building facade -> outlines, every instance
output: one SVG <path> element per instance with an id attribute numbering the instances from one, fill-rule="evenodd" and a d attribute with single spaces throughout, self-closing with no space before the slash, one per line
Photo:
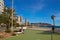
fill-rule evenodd
<path id="1" fill-rule="evenodd" d="M 0 0 L 0 15 L 3 11 L 4 13 L 4 1 L 2 0 Z"/>
<path id="2" fill-rule="evenodd" d="M 26 17 L 25 22 L 25 26 L 28 26 L 28 19 Z"/>
<path id="3" fill-rule="evenodd" d="M 19 16 L 18 15 L 17 20 L 18 18 L 17 23 L 19 23 L 19 25 L 22 25 L 22 18 L 23 17 Z"/>

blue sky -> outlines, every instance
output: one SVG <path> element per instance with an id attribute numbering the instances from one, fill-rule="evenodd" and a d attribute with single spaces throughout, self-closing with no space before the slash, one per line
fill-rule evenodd
<path id="1" fill-rule="evenodd" d="M 17 16 L 22 16 L 23 18 L 23 22 L 26 17 L 30 23 L 33 22 L 39 22 L 44 23 L 48 23 L 52 24 L 51 15 L 55 15 L 56 17 L 55 16 L 55 21 L 56 25 L 59 25 L 60 27 L 60 0 L 14 0 L 14 8 L 16 12 Z M 4 0 L 5 2 L 5 6 L 10 7 L 11 7 L 11 0 Z"/>

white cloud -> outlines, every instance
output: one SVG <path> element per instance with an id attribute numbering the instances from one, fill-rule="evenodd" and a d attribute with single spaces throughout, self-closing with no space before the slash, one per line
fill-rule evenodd
<path id="1" fill-rule="evenodd" d="M 56 19 L 56 20 L 60 20 L 60 13 L 59 11 L 56 15 L 55 13 Z"/>
<path id="2" fill-rule="evenodd" d="M 36 12 L 41 10 L 45 7 L 45 3 L 44 5 L 43 1 L 39 1 L 41 2 L 37 2 L 36 4 L 33 4 L 29 6 L 28 5 L 28 9 L 30 9 L 31 13 L 35 14 Z"/>
<path id="3" fill-rule="evenodd" d="M 38 11 L 42 10 L 45 6 L 44 2 L 43 4 L 44 0 L 39 0 L 41 1 L 36 0 L 36 3 L 33 2 L 32 4 L 27 6 L 28 5 L 23 6 L 25 7 L 21 9 L 23 10 L 27 10 L 34 14 L 35 13 Z"/>
<path id="4" fill-rule="evenodd" d="M 36 5 L 29 7 L 31 8 L 31 12 L 34 13 L 38 11 L 43 9 L 44 5 L 43 4 L 40 4 Z"/>
<path id="5" fill-rule="evenodd" d="M 60 20 L 60 17 L 56 17 L 56 20 Z"/>

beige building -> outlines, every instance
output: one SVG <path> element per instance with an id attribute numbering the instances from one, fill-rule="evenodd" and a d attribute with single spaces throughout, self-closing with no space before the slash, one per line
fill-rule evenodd
<path id="1" fill-rule="evenodd" d="M 17 23 L 19 23 L 20 26 L 22 23 L 22 18 L 23 17 L 19 16 L 18 15 L 17 20 L 18 18 Z"/>
<path id="2" fill-rule="evenodd" d="M 25 26 L 29 25 L 28 24 L 28 19 L 26 17 L 25 22 Z"/>
<path id="3" fill-rule="evenodd" d="M 4 13 L 4 1 L 2 0 L 0 0 L 0 15 L 3 11 Z"/>

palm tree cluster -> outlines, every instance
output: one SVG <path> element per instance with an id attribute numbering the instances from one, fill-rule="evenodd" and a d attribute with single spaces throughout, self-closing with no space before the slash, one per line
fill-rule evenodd
<path id="1" fill-rule="evenodd" d="M 8 30 L 10 30 L 11 25 L 12 21 L 11 23 L 12 17 L 12 8 L 5 8 L 3 13 L 1 14 L 0 15 L 0 26 L 1 24 L 1 23 L 6 24 L 7 31 Z M 15 10 L 13 10 L 14 14 L 13 12 L 13 18 L 14 16 L 13 21 L 13 26 L 16 26 L 16 19 L 17 21 L 16 17 Z"/>

